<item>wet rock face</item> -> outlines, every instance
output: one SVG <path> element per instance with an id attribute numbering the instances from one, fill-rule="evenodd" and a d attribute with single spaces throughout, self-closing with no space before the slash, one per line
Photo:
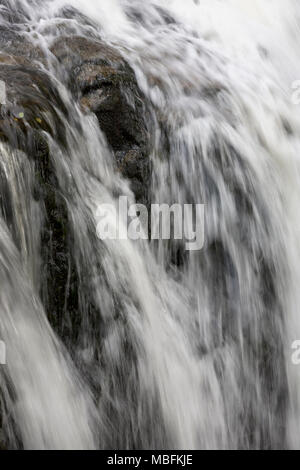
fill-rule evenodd
<path id="1" fill-rule="evenodd" d="M 41 247 L 43 271 L 41 279 L 41 298 L 53 327 L 65 338 L 72 334 L 68 330 L 60 331 L 61 319 L 67 310 L 73 323 L 78 322 L 78 283 L 75 264 L 72 255 L 72 242 L 69 238 L 68 223 L 68 213 L 65 200 L 58 190 L 58 182 L 44 132 L 48 133 L 63 146 L 65 145 L 65 124 L 72 118 L 61 100 L 54 83 L 46 73 L 40 70 L 39 61 L 44 59 L 42 52 L 23 40 L 23 45 L 17 32 L 12 31 L 0 53 L 0 79 L 6 83 L 6 104 L 0 104 L 0 140 L 7 142 L 14 148 L 23 150 L 28 158 L 28 163 L 34 167 L 34 197 L 42 209 L 44 216 L 44 223 L 41 235 Z M 148 135 L 144 119 L 144 105 L 136 81 L 134 73 L 118 52 L 102 42 L 75 37 L 57 39 L 52 49 L 66 74 L 71 88 L 83 107 L 97 115 L 101 128 L 114 152 L 118 169 L 130 180 L 133 192 L 139 202 L 147 202 L 149 176 Z M 14 233 L 14 224 L 11 199 L 5 178 L 2 182 L 0 170 L 0 210 L 8 225 Z M 2 36 L 0 30 L 0 46 Z"/>
<path id="2" fill-rule="evenodd" d="M 65 146 L 65 125 L 72 117 L 61 100 L 56 87 L 49 75 L 41 70 L 40 64 L 47 65 L 43 50 L 29 42 L 21 31 L 22 16 L 7 11 L 7 20 L 12 22 L 8 27 L 0 24 L 0 79 L 6 84 L 6 104 L 0 103 L 0 140 L 8 143 L 12 148 L 22 150 L 25 154 L 25 164 L 33 169 L 32 198 L 39 208 L 43 219 L 40 233 L 41 263 L 40 279 L 36 286 L 51 325 L 70 347 L 76 342 L 82 319 L 78 292 L 80 283 L 73 253 L 73 241 L 70 234 L 67 203 L 60 191 L 56 171 L 45 134 L 50 134 L 61 146 Z M 116 50 L 102 42 L 78 37 L 62 37 L 53 44 L 52 51 L 58 62 L 58 68 L 65 71 L 69 87 L 86 111 L 95 113 L 109 144 L 114 152 L 117 169 L 129 180 L 138 201 L 147 203 L 149 178 L 148 135 L 144 117 L 144 101 L 137 84 L 133 71 Z M 0 213 L 10 229 L 17 248 L 21 249 L 13 207 L 14 201 L 0 155 Z M 11 448 L 8 436 L 1 431 L 6 427 L 1 416 L 5 416 L 0 392 L 0 448 Z M 98 329 L 102 330 L 102 324 L 97 320 Z M 95 308 L 91 303 L 89 309 Z M 0 0 L 1 5 L 7 3 Z"/>
<path id="3" fill-rule="evenodd" d="M 125 177 L 130 180 L 131 186 L 138 202 L 147 203 L 150 176 L 149 137 L 145 120 L 146 111 L 145 106 L 145 100 L 138 87 L 134 73 L 118 51 L 105 43 L 94 39 L 88 39 L 77 36 L 65 36 L 56 40 L 52 46 L 51 51 L 66 72 L 69 87 L 80 102 L 83 108 L 96 114 L 99 124 L 107 139 L 114 153 L 117 167 Z M 39 63 L 47 64 L 42 50 L 28 41 L 19 31 L 17 23 L 11 29 L 0 24 L 0 78 L 6 82 L 8 90 L 17 106 L 23 106 L 28 114 L 34 119 L 38 112 L 36 108 L 35 85 L 44 91 L 39 97 L 39 103 L 45 100 L 45 109 L 49 99 L 47 95 L 48 79 L 39 72 Z"/>
<path id="4" fill-rule="evenodd" d="M 75 36 L 61 38 L 55 42 L 51 49 L 53 53 L 66 69 L 71 89 L 77 94 L 82 106 L 96 114 L 101 128 L 115 154 L 117 165 L 122 174 L 130 180 L 132 189 L 138 201 L 146 203 L 147 199 L 150 168 L 148 144 L 149 140 L 145 120 L 145 111 L 144 100 L 138 88 L 134 72 L 115 49 L 102 42 Z"/>
<path id="5" fill-rule="evenodd" d="M 44 62 L 44 55 L 42 51 L 39 47 L 34 45 L 26 39 L 24 35 L 20 32 L 18 25 L 10 26 L 0 25 L 0 64 L 3 63 L 7 63 L 7 60 L 3 60 L 1 57 L 9 57 L 12 64 L 20 64 L 30 66 L 31 68 L 38 67 L 38 62 Z"/>
<path id="6" fill-rule="evenodd" d="M 68 232 L 68 218 L 66 204 L 58 189 L 58 183 L 47 141 L 44 136 L 43 131 L 47 132 L 63 145 L 65 134 L 63 121 L 57 114 L 57 108 L 66 117 L 66 111 L 53 84 L 47 75 L 36 69 L 7 62 L 0 64 L 0 79 L 6 83 L 6 105 L 0 105 L 0 139 L 9 143 L 12 148 L 24 151 L 28 159 L 28 165 L 33 168 L 34 176 L 33 198 L 39 206 L 43 214 L 44 223 L 41 232 L 41 258 L 42 269 L 40 281 L 41 289 L 40 295 L 49 319 L 53 327 L 61 334 L 58 327 L 65 308 L 75 317 L 76 299 L 74 283 L 76 275 L 70 254 L 70 244 Z M 0 161 L 0 211 L 12 233 L 16 246 L 21 250 L 17 229 L 13 213 L 13 198 Z"/>

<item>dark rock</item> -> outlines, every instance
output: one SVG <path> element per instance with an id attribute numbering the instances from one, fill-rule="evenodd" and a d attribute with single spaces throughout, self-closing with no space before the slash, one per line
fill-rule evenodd
<path id="1" fill-rule="evenodd" d="M 12 43 L 7 44 L 0 55 L 0 80 L 5 81 L 7 98 L 5 105 L 0 105 L 0 138 L 15 148 L 23 150 L 34 167 L 35 175 L 34 197 L 44 209 L 44 225 L 42 233 L 42 263 L 43 267 L 40 295 L 51 323 L 58 333 L 64 337 L 66 343 L 75 330 L 74 324 L 81 321 L 78 317 L 78 284 L 77 273 L 72 253 L 72 242 L 68 228 L 68 212 L 65 200 L 58 190 L 59 186 L 44 131 L 48 133 L 63 146 L 65 145 L 65 123 L 71 121 L 72 117 L 60 98 L 55 85 L 47 74 L 39 69 L 30 58 L 39 57 L 39 52 L 33 48 L 26 51 L 26 43 L 18 50 L 18 36 L 12 33 Z M 147 154 L 147 146 L 148 136 L 143 115 L 144 109 L 141 95 L 138 89 L 134 73 L 117 51 L 101 42 L 72 37 L 61 39 L 55 43 L 52 49 L 67 73 L 67 77 L 75 95 L 80 99 L 83 106 L 96 113 L 101 126 L 115 154 L 117 167 L 131 182 L 132 188 L 138 201 L 146 202 L 148 190 L 149 172 L 149 162 Z M 14 234 L 14 225 L 11 195 L 4 175 L 1 176 L 1 161 L 0 163 L 0 211 Z M 18 247 L 19 241 L 15 237 L 15 242 Z"/>
<path id="2" fill-rule="evenodd" d="M 68 338 L 69 334 L 67 323 L 61 321 L 66 310 L 70 316 L 76 317 L 78 311 L 76 270 L 71 254 L 71 243 L 68 228 L 68 213 L 65 200 L 58 190 L 59 186 L 49 149 L 47 140 L 42 131 L 46 131 L 63 146 L 65 142 L 65 133 L 64 122 L 70 121 L 65 108 L 50 77 L 38 70 L 26 66 L 5 64 L 0 64 L 0 79 L 6 83 L 7 100 L 5 105 L 0 106 L 0 139 L 9 143 L 13 147 L 24 151 L 28 158 L 28 163 L 33 166 L 35 175 L 34 190 L 33 196 L 39 203 L 44 212 L 44 222 L 41 238 L 42 249 L 41 296 L 42 301 L 51 323 L 58 333 Z M 5 177 L 1 172 L 1 160 L 0 163 L 0 211 L 10 228 L 17 247 L 19 247 L 18 232 L 15 226 L 12 196 Z M 61 324 L 67 325 L 61 332 Z M 56 113 L 58 108 L 63 118 Z"/>
<path id="3" fill-rule="evenodd" d="M 145 181 L 146 183 L 146 188 L 147 188 L 149 177 L 149 162 L 147 162 L 147 156 L 139 149 L 133 149 L 128 151 L 116 151 L 116 157 L 117 161 L 120 171 L 130 179 L 131 183 L 131 187 L 136 197 L 137 201 L 145 201 Z"/>
<path id="4" fill-rule="evenodd" d="M 34 45 L 21 33 L 17 27 L 8 26 L 0 25 L 0 48 L 1 54 L 0 59 L 0 63 L 2 63 L 1 56 L 6 57 L 10 57 L 11 63 L 27 65 L 31 67 L 38 67 L 38 63 L 44 62 L 45 58 L 43 52 L 39 47 Z"/>
<path id="5" fill-rule="evenodd" d="M 147 201 L 150 166 L 148 155 L 148 145 L 149 139 L 145 119 L 145 111 L 144 98 L 139 90 L 133 70 L 128 65 L 118 51 L 102 42 L 75 36 L 73 37 L 61 38 L 55 42 L 51 49 L 53 53 L 65 67 L 68 73 L 70 86 L 75 94 L 77 93 L 83 107 L 96 114 L 102 130 L 115 154 L 118 167 L 124 176 L 130 179 L 132 187 L 138 201 L 143 202 Z"/>
<path id="6" fill-rule="evenodd" d="M 9 143 L 11 147 L 24 151 L 34 172 L 33 196 L 43 213 L 43 225 L 41 233 L 41 277 L 39 281 L 40 297 L 51 324 L 57 333 L 61 336 L 72 354 L 72 344 L 76 343 L 82 320 L 81 302 L 88 313 L 89 320 L 99 339 L 104 329 L 98 314 L 93 314 L 93 299 L 80 297 L 80 284 L 73 251 L 74 244 L 69 226 L 67 202 L 59 189 L 56 172 L 45 134 L 45 130 L 63 147 L 65 143 L 65 123 L 72 121 L 72 109 L 66 109 L 52 80 L 38 65 L 44 59 L 42 51 L 26 41 L 17 30 L 7 30 L 0 26 L 0 79 L 6 83 L 6 104 L 0 104 L 0 139 Z M 72 37 L 59 39 L 51 49 L 67 72 L 70 86 L 77 98 L 81 100 L 82 106 L 95 113 L 103 131 L 116 156 L 116 163 L 121 172 L 131 180 L 138 201 L 146 202 L 148 192 L 149 172 L 149 161 L 147 155 L 148 136 L 144 119 L 144 105 L 132 70 L 117 51 L 101 42 Z M 0 212 L 9 227 L 17 247 L 21 249 L 15 217 L 13 194 L 0 160 Z M 0 398 L 0 448 L 11 448 L 5 425 L 1 420 L 3 405 Z"/>

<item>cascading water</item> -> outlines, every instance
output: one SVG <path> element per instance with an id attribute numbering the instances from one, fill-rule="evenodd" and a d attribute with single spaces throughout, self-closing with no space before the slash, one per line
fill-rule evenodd
<path id="1" fill-rule="evenodd" d="M 30 138 L 25 144 L 18 133 L 5 126 L 8 141 L 0 146 L 0 338 L 7 345 L 7 366 L 0 366 L 2 427 L 7 447 L 44 449 L 71 448 L 131 449 L 300 448 L 300 369 L 291 362 L 292 342 L 300 338 L 300 322 L 298 318 L 300 273 L 297 211 L 300 204 L 299 152 L 300 148 L 300 109 L 292 103 L 292 83 L 299 78 L 300 9 L 296 1 L 178 0 L 65 0 L 11 0 L 0 2 L 1 27 L 15 30 L 42 50 L 43 58 L 37 57 L 34 65 L 41 75 L 48 101 L 43 103 L 43 114 L 48 123 L 41 134 L 49 150 L 46 162 L 30 158 Z M 205 204 L 205 245 L 203 251 L 187 252 L 181 240 L 152 242 L 123 240 L 99 240 L 96 231 L 98 206 L 107 202 L 117 207 L 119 195 L 135 200 L 128 183 L 114 168 L 112 152 L 94 115 L 84 113 L 73 94 L 64 69 L 51 52 L 54 39 L 68 34 L 104 40 L 118 50 L 131 66 L 146 100 L 151 149 L 150 203 Z M 62 258 L 66 251 L 66 288 L 54 300 L 50 277 L 63 275 L 50 267 Z M 36 187 L 37 174 L 51 191 L 41 198 Z M 58 207 L 62 211 L 67 234 L 55 215 Z M 60 245 L 51 241 L 56 232 L 62 233 Z M 9 72 L 5 69 L 0 79 L 6 81 Z"/>

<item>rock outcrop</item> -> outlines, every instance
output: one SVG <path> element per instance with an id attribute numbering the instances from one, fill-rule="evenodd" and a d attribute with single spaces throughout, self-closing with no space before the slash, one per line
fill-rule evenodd
<path id="1" fill-rule="evenodd" d="M 98 40 L 91 40 L 76 36 L 71 37 L 62 37 L 55 42 L 51 49 L 54 54 L 67 71 L 69 79 L 69 86 L 77 96 L 84 108 L 89 110 L 96 114 L 101 128 L 114 152 L 117 165 L 122 174 L 130 180 L 132 189 L 138 201 L 147 202 L 150 166 L 148 145 L 149 141 L 145 118 L 145 107 L 143 97 L 138 87 L 134 73 L 117 50 Z"/>
<path id="2" fill-rule="evenodd" d="M 68 84 L 75 97 L 86 111 L 95 113 L 99 122 L 100 127 L 113 151 L 117 168 L 128 179 L 138 202 L 147 203 L 150 170 L 149 147 L 149 136 L 145 119 L 146 111 L 145 100 L 138 87 L 134 72 L 116 49 L 99 40 L 89 39 L 77 36 L 70 36 L 57 39 L 51 47 L 52 52 L 66 73 Z M 24 119 L 34 128 L 40 128 L 43 122 L 37 123 L 36 119 L 44 106 L 45 110 L 51 102 L 49 94 L 53 88 L 46 74 L 41 72 L 39 68 L 39 63 L 45 64 L 45 58 L 42 50 L 28 41 L 16 31 L 2 27 L 0 31 L 0 79 L 6 83 L 11 112 L 18 114 L 18 110 L 22 108 L 24 112 Z M 43 121 L 46 131 L 50 130 Z"/>
<path id="3" fill-rule="evenodd" d="M 45 134 L 50 134 L 61 146 L 65 145 L 65 125 L 70 116 L 50 76 L 42 70 L 38 63 L 46 64 L 42 50 L 34 46 L 16 31 L 10 29 L 0 28 L 0 79 L 6 84 L 6 103 L 0 103 L 0 140 L 8 142 L 11 147 L 24 151 L 28 159 L 28 164 L 33 168 L 34 178 L 33 196 L 43 212 L 43 226 L 41 232 L 41 257 L 40 290 L 39 294 L 51 324 L 59 335 L 63 336 L 65 344 L 72 343 L 80 322 L 78 291 L 79 284 L 75 260 L 72 254 L 72 243 L 69 225 L 67 203 L 58 190 L 59 185 Z M 137 201 L 147 203 L 150 166 L 148 155 L 148 135 L 145 119 L 143 97 L 138 88 L 134 73 L 118 51 L 102 42 L 78 37 L 64 37 L 57 40 L 52 47 L 52 51 L 58 62 L 58 67 L 64 72 L 70 88 L 86 112 L 93 112 L 97 117 L 101 128 L 114 154 L 116 166 L 123 175 L 130 180 L 132 189 L 136 196 Z M 22 250 L 13 208 L 14 202 L 5 171 L 0 162 L 0 211 L 12 233 L 16 246 Z M 9 446 L 1 432 L 1 395 L 0 398 L 0 448 Z M 67 313 L 68 321 L 63 321 Z"/>
<path id="4" fill-rule="evenodd" d="M 76 290 L 76 275 L 71 262 L 67 225 L 68 225 L 66 203 L 57 190 L 58 185 L 44 132 L 45 130 L 64 146 L 65 134 L 63 115 L 68 122 L 68 113 L 52 81 L 47 74 L 38 68 L 38 59 L 43 60 L 42 52 L 23 39 L 23 45 L 18 34 L 11 31 L 0 58 L 0 79 L 6 83 L 7 103 L 0 105 L 0 139 L 25 152 L 35 168 L 35 181 L 34 196 L 45 208 L 45 224 L 42 236 L 44 278 L 40 284 L 47 286 L 46 292 L 42 293 L 51 322 L 54 326 L 60 323 L 60 318 L 66 305 L 69 312 L 77 312 Z M 141 202 L 147 202 L 149 176 L 148 138 L 144 115 L 144 105 L 133 71 L 117 51 L 100 41 L 88 40 L 81 37 L 68 37 L 57 40 L 51 50 L 66 71 L 70 87 L 85 109 L 94 112 L 115 156 L 116 165 L 125 177 L 129 179 L 137 200 Z M 0 209 L 9 218 L 12 212 L 10 198 L 0 171 Z M 65 299 L 65 288 L 70 271 L 69 294 Z M 7 220 L 8 224 L 13 227 L 13 220 Z"/>

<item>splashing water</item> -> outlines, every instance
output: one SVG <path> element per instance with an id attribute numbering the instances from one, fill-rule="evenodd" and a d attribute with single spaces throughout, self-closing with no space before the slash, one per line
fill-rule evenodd
<path id="1" fill-rule="evenodd" d="M 40 295 L 42 266 L 41 239 L 46 218 L 45 207 L 34 198 L 34 167 L 24 153 L 1 143 L 0 176 L 9 195 L 11 210 L 9 226 L 7 213 L 0 217 L 0 337 L 7 344 L 7 368 L 0 369 L 3 425 L 10 447 L 36 448 L 300 448 L 300 369 L 291 363 L 291 343 L 300 337 L 299 305 L 300 259 L 298 210 L 300 202 L 299 156 L 300 144 L 300 120 L 297 106 L 292 104 L 292 82 L 300 78 L 299 41 L 300 10 L 296 1 L 180 0 L 89 0 L 56 0 L 47 2 L 11 0 L 3 3 L 1 24 L 8 24 L 3 14 L 9 10 L 18 12 L 23 19 L 19 24 L 20 32 L 44 49 L 48 62 L 40 67 L 50 76 L 68 116 L 63 145 L 55 133 L 46 133 L 58 192 L 64 201 L 71 240 L 70 262 L 74 263 L 78 286 L 79 330 L 76 334 L 65 325 L 66 319 L 57 319 L 60 340 L 46 319 L 47 303 Z M 71 23 L 76 35 L 100 37 L 118 49 L 133 68 L 150 110 L 152 151 L 151 202 L 188 204 L 205 203 L 205 250 L 185 253 L 183 242 L 176 240 L 152 244 L 97 239 L 96 213 L 99 203 L 116 203 L 120 193 L 134 199 L 127 182 L 114 170 L 112 154 L 94 116 L 84 115 L 65 85 L 61 72 L 50 51 L 51 42 L 61 34 L 57 20 Z M 62 9 L 71 5 L 90 20 L 67 19 Z M 56 102 L 52 104 L 61 120 L 63 114 Z"/>

